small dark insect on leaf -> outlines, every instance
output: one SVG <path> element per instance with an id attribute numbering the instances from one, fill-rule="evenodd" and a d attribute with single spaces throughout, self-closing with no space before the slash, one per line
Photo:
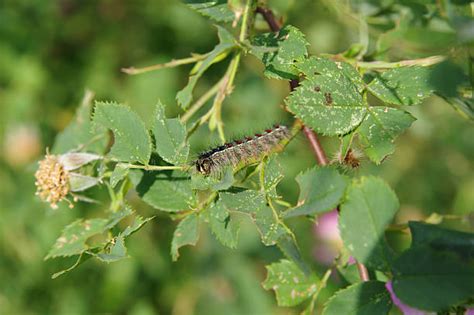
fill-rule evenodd
<path id="1" fill-rule="evenodd" d="M 330 105 L 334 102 L 333 101 L 331 93 L 327 92 L 325 93 L 324 94 L 325 99 L 325 103 L 326 105 Z"/>
<path id="2" fill-rule="evenodd" d="M 315 86 L 314 89 L 315 92 L 320 92 L 321 90 L 320 86 Z"/>

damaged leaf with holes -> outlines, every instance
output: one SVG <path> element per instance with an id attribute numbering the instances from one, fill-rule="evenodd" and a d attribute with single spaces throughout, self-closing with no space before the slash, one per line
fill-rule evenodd
<path id="1" fill-rule="evenodd" d="M 299 304 L 313 296 L 317 292 L 319 280 L 315 274 L 306 275 L 292 262 L 288 260 L 280 260 L 279 262 L 266 266 L 267 270 L 267 277 L 262 284 L 266 290 L 274 290 L 276 295 L 278 306 L 294 306 Z"/>
<path id="2" fill-rule="evenodd" d="M 297 28 L 290 25 L 286 25 L 276 34 L 272 32 L 254 36 L 251 41 L 252 47 L 250 52 L 262 61 L 265 66 L 264 75 L 269 78 L 290 80 L 299 78 L 299 71 L 295 66 L 295 64 L 304 60 L 307 56 L 307 51 L 306 47 L 308 44 L 303 33 Z"/>
<path id="3" fill-rule="evenodd" d="M 305 78 L 297 88 L 287 97 L 286 102 L 288 109 L 304 122 L 318 133 L 331 136 L 345 134 L 356 128 L 363 120 L 367 111 L 367 105 L 360 92 L 360 75 L 349 65 L 342 62 L 336 62 L 322 58 L 312 57 L 298 65 L 298 69 L 304 74 Z"/>

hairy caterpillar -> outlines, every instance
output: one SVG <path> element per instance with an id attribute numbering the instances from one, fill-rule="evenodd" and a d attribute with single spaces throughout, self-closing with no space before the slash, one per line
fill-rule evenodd
<path id="1" fill-rule="evenodd" d="M 235 169 L 239 169 L 243 167 L 257 162 L 267 156 L 275 152 L 281 151 L 286 144 L 293 136 L 291 131 L 288 127 L 281 125 L 275 125 L 274 128 L 265 130 L 263 134 L 256 134 L 252 137 L 247 137 L 242 140 L 237 140 L 215 148 L 206 152 L 200 154 L 195 162 L 195 166 L 197 171 L 205 176 L 219 174 L 224 168 L 229 166 Z"/>

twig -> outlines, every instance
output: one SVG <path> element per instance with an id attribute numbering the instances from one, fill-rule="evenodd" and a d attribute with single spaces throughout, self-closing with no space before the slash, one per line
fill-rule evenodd
<path id="1" fill-rule="evenodd" d="M 324 150 L 319 141 L 317 136 L 313 130 L 303 125 L 303 130 L 306 137 L 308 138 L 309 142 L 319 164 L 324 166 L 328 164 L 328 160 Z M 280 26 L 271 10 L 266 8 L 261 7 L 257 7 L 256 12 L 261 14 L 273 32 L 277 32 L 280 30 Z M 367 269 L 362 263 L 357 262 L 358 269 L 360 278 L 363 281 L 369 281 L 369 277 Z M 299 81 L 295 79 L 289 82 L 290 88 L 292 91 L 299 85 Z"/>
<path id="2" fill-rule="evenodd" d="M 441 62 L 447 59 L 445 56 L 432 56 L 424 58 L 409 60 L 404 60 L 397 62 L 371 61 L 373 62 L 357 62 L 357 66 L 361 68 L 370 69 L 386 69 L 418 65 L 419 66 L 430 66 Z"/>
<path id="3" fill-rule="evenodd" d="M 141 68 L 130 67 L 128 68 L 122 68 L 121 71 L 128 74 L 133 75 L 140 74 L 144 73 L 158 70 L 188 64 L 197 62 L 207 58 L 208 54 L 196 54 L 191 57 L 180 59 L 175 59 L 170 61 L 166 63 L 149 66 Z"/>

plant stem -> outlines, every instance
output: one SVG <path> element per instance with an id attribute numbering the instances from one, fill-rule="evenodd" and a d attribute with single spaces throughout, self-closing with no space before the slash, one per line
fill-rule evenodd
<path id="1" fill-rule="evenodd" d="M 150 171 L 172 170 L 184 170 L 188 167 L 186 166 L 174 166 L 172 165 L 168 166 L 148 165 L 138 165 L 134 164 L 120 163 L 120 165 L 127 167 L 125 168 L 134 169 L 142 169 Z"/>
<path id="2" fill-rule="evenodd" d="M 323 148 L 320 143 L 316 134 L 313 130 L 305 126 L 301 123 L 302 124 L 304 133 L 307 138 L 319 164 L 323 166 L 329 164 L 327 157 Z M 261 7 L 257 7 L 256 12 L 261 14 L 266 21 L 270 28 L 273 32 L 277 32 L 280 30 L 280 26 L 271 10 L 266 8 Z M 368 281 L 369 279 L 368 272 L 365 266 L 357 261 L 358 272 L 359 270 L 359 275 L 362 281 Z M 291 91 L 293 91 L 299 84 L 299 80 L 292 80 L 289 82 Z"/>
<path id="3" fill-rule="evenodd" d="M 361 68 L 368 69 L 388 69 L 401 67 L 412 66 L 430 66 L 442 62 L 447 58 L 444 56 L 432 56 L 424 58 L 409 60 L 404 60 L 397 62 L 386 62 L 382 61 L 364 62 L 357 62 L 356 65 Z"/>
<path id="4" fill-rule="evenodd" d="M 204 94 L 191 106 L 189 108 L 183 115 L 180 120 L 184 123 L 188 121 L 191 116 L 196 112 L 213 96 L 218 92 L 221 87 L 221 86 L 225 80 L 225 76 L 224 76 Z"/>
<path id="5" fill-rule="evenodd" d="M 180 59 L 174 59 L 169 62 L 161 64 L 154 65 L 141 68 L 130 67 L 128 68 L 122 68 L 121 71 L 130 75 L 135 75 L 158 70 L 162 69 L 169 68 L 181 65 L 193 63 L 203 60 L 209 55 L 207 54 L 196 54 L 191 57 Z"/>
<path id="6" fill-rule="evenodd" d="M 211 118 L 211 124 L 215 123 L 217 128 L 220 139 L 222 143 L 225 143 L 225 137 L 223 127 L 223 123 L 221 118 L 221 114 L 222 104 L 225 98 L 225 96 L 231 93 L 233 88 L 233 84 L 240 62 L 242 51 L 238 51 L 233 58 L 230 63 L 226 74 L 223 79 L 228 81 L 223 84 L 222 88 L 218 89 L 214 102 L 213 107 L 213 114 Z M 242 42 L 246 39 L 248 31 L 248 26 L 249 16 L 251 12 L 250 8 L 251 8 L 253 0 L 246 0 L 245 6 L 242 18 L 241 26 L 239 36 L 239 41 Z"/>

